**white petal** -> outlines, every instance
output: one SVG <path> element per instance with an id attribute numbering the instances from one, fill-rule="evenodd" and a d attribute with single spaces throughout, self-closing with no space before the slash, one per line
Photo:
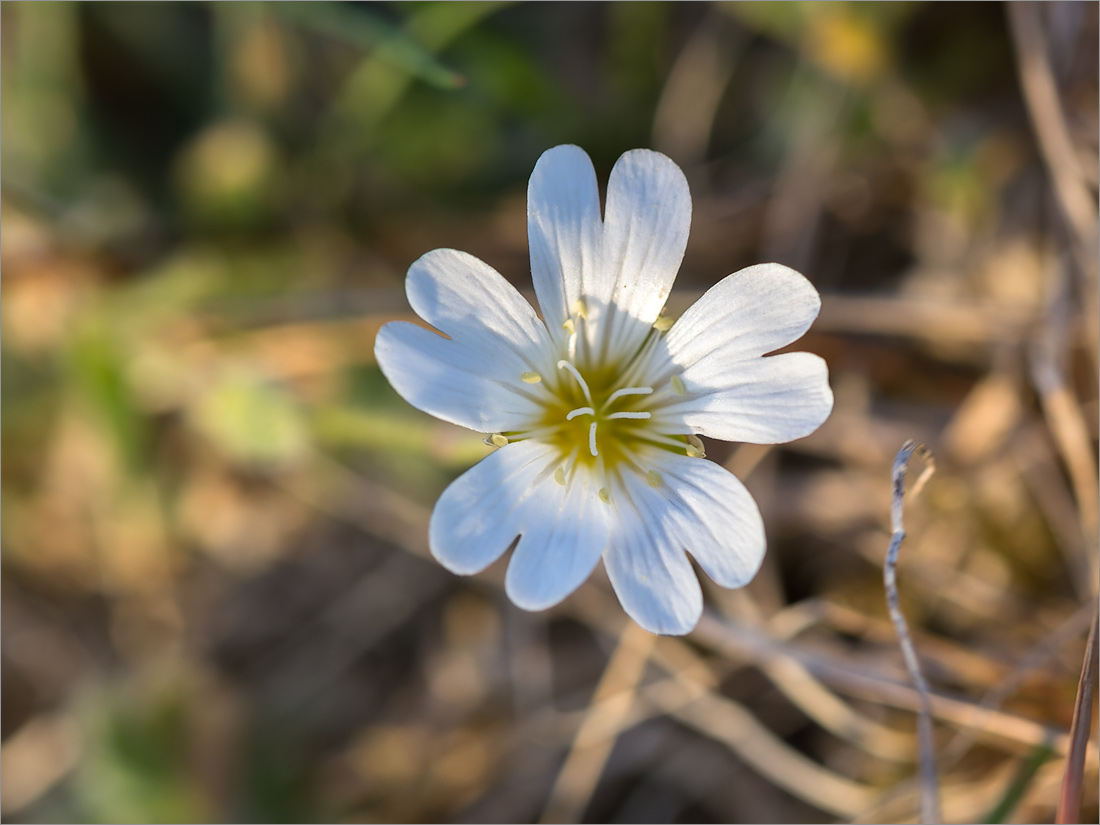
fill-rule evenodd
<path id="1" fill-rule="evenodd" d="M 375 353 L 381 369 L 399 394 L 416 407 L 435 416 L 481 432 L 507 431 L 525 428 L 539 412 L 533 400 L 546 390 L 524 383 L 521 376 L 527 372 L 549 373 L 553 368 L 551 346 L 544 326 L 521 295 L 498 272 L 471 255 L 443 248 L 424 255 L 411 266 L 405 286 L 411 306 L 423 318 L 451 338 L 446 338 L 403 321 L 384 325 L 376 340 Z"/>
<path id="2" fill-rule="evenodd" d="M 676 364 L 688 366 L 707 359 L 728 363 L 766 354 L 790 343 L 803 335 L 820 311 L 820 297 L 812 284 L 797 271 L 778 264 L 770 263 L 748 267 L 725 278 L 706 292 L 671 328 L 666 338 L 668 348 Z"/>
<path id="3" fill-rule="evenodd" d="M 529 370 L 545 370 L 552 367 L 549 342 L 545 328 L 530 305 L 513 286 L 491 267 L 472 255 L 452 249 L 438 249 L 424 255 L 411 265 L 406 282 L 406 292 L 411 306 L 420 317 L 471 351 L 479 353 L 486 359 L 488 373 L 497 374 L 497 367 L 505 369 L 504 380 L 517 380 L 520 373 Z"/>
<path id="4" fill-rule="evenodd" d="M 833 396 L 829 386 L 827 365 L 821 357 L 808 353 L 796 352 L 725 364 L 715 359 L 703 359 L 687 369 L 681 377 L 686 391 L 682 400 L 654 411 L 653 423 L 668 432 L 694 432 L 721 440 L 766 444 L 783 443 L 808 435 L 823 423 L 832 410 Z"/>
<path id="5" fill-rule="evenodd" d="M 565 488 L 552 480 L 542 485 L 525 510 L 521 529 L 523 533 L 510 562 L 506 576 L 506 592 L 515 605 L 528 610 L 541 610 L 557 604 L 587 579 L 598 562 L 609 541 L 611 508 L 598 497 L 599 484 L 582 465 L 577 465 Z"/>
<path id="6" fill-rule="evenodd" d="M 577 146 L 563 145 L 550 149 L 540 157 L 531 176 L 528 189 L 528 230 L 533 284 L 547 326 L 555 340 L 563 339 L 561 325 L 571 313 L 573 304 L 582 295 L 582 282 L 592 277 L 599 264 L 601 227 L 599 196 L 595 172 L 587 154 Z"/>
<path id="7" fill-rule="evenodd" d="M 458 478 L 442 493 L 432 513 L 429 528 L 429 546 L 434 557 L 450 571 L 464 575 L 480 572 L 504 553 L 524 527 L 530 510 L 539 506 L 532 499 L 536 489 L 553 469 L 552 462 L 557 450 L 530 440 L 511 444 L 495 451 Z"/>
<path id="8" fill-rule="evenodd" d="M 691 200 L 687 181 L 678 166 L 663 154 L 640 148 L 626 153 L 615 164 L 609 179 L 603 241 L 603 260 L 599 281 L 584 284 L 598 306 L 611 304 L 609 326 L 606 330 L 610 352 L 633 352 L 646 336 L 665 303 L 682 261 L 690 228 Z"/>
<path id="9" fill-rule="evenodd" d="M 499 432 L 525 429 L 538 416 L 540 408 L 532 399 L 539 388 L 527 388 L 518 377 L 527 368 L 519 358 L 505 349 L 496 360 L 487 359 L 486 354 L 408 322 L 390 322 L 381 327 L 375 342 L 375 356 L 382 371 L 396 391 L 413 406 L 436 417 L 479 432 Z"/>
<path id="10" fill-rule="evenodd" d="M 656 490 L 632 470 L 627 470 L 613 495 L 617 521 L 610 546 L 604 555 L 605 567 L 613 587 L 625 611 L 643 628 L 653 633 L 677 635 L 687 633 L 695 626 L 702 612 L 702 593 L 695 573 L 685 554 L 683 539 L 676 529 L 673 515 L 674 495 L 670 489 Z"/>
<path id="11" fill-rule="evenodd" d="M 763 523 L 755 502 L 745 487 L 733 474 L 711 461 L 664 452 L 654 465 L 663 478 L 663 484 L 658 493 L 667 489 L 666 498 L 672 505 L 671 530 L 711 578 L 722 587 L 742 587 L 753 578 L 762 562 L 766 547 Z"/>

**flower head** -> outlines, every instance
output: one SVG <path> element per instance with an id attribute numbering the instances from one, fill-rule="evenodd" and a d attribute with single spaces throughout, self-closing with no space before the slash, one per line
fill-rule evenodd
<path id="1" fill-rule="evenodd" d="M 593 164 L 578 146 L 549 149 L 537 162 L 528 190 L 528 227 L 533 280 L 542 318 L 499 273 L 472 256 L 448 248 L 429 252 L 411 266 L 407 280 L 407 297 L 417 314 L 447 337 L 408 322 L 389 322 L 379 333 L 374 352 L 390 383 L 409 403 L 439 418 L 486 434 L 496 450 L 447 487 L 433 510 L 428 537 L 432 553 L 445 567 L 459 574 L 476 574 L 497 559 L 519 537 L 506 574 L 507 595 L 519 606 L 533 611 L 554 605 L 583 583 L 601 558 L 623 607 L 643 627 L 655 633 L 678 634 L 692 630 L 702 611 L 702 591 L 685 551 L 722 587 L 741 587 L 755 575 L 765 552 L 764 526 L 754 501 L 734 475 L 705 458 L 699 435 L 727 441 L 781 443 L 807 435 L 822 423 L 833 408 L 825 362 L 808 352 L 764 356 L 802 336 L 820 310 L 819 294 L 801 274 L 775 263 L 748 267 L 717 284 L 672 325 L 661 314 L 685 251 L 692 208 L 687 183 L 677 165 L 659 153 L 639 149 L 623 154 L 611 172 L 603 218 Z"/>

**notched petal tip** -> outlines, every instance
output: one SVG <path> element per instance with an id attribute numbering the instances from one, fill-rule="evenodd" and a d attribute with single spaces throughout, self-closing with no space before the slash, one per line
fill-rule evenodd
<path id="1" fill-rule="evenodd" d="M 813 284 L 797 271 L 780 264 L 768 263 L 746 267 L 724 278 L 712 287 L 682 315 L 665 337 L 675 362 L 688 368 L 708 359 L 727 364 L 761 356 L 784 347 L 804 335 L 818 315 L 821 307 L 821 298 Z"/>
<path id="2" fill-rule="evenodd" d="M 522 535 L 508 567 L 505 578 L 505 593 L 518 608 L 534 612 L 545 610 L 558 605 L 574 592 L 589 578 L 599 561 L 600 553 L 589 548 L 573 550 L 573 557 L 562 565 L 554 565 L 552 560 L 535 558 L 530 548 L 521 547 L 524 540 Z M 538 541 L 541 537 L 532 536 L 531 541 Z M 538 548 L 544 552 L 546 548 Z"/>
<path id="3" fill-rule="evenodd" d="M 401 351 L 401 346 L 399 339 L 402 333 L 402 327 L 415 327 L 419 325 L 406 321 L 390 321 L 381 326 L 375 338 L 373 350 L 375 359 L 380 370 L 391 386 L 395 386 L 395 378 L 399 378 L 399 371 L 404 362 L 404 356 Z"/>
<path id="4" fill-rule="evenodd" d="M 622 163 L 636 173 L 655 175 L 670 175 L 673 179 L 682 180 L 686 189 L 687 185 L 686 178 L 680 166 L 668 156 L 658 151 L 646 148 L 637 148 L 623 153 L 617 161 L 616 166 Z"/>
<path id="5" fill-rule="evenodd" d="M 530 177 L 528 187 L 528 218 L 541 214 L 552 214 L 559 211 L 564 207 L 574 220 L 599 221 L 598 196 L 598 185 L 595 170 L 589 155 L 581 148 L 572 144 L 563 144 L 545 151 L 537 161 Z"/>
<path id="6" fill-rule="evenodd" d="M 553 452 L 540 445 L 527 441 L 506 444 L 487 456 L 453 481 L 438 499 L 429 521 L 429 548 L 434 558 L 450 571 L 460 575 L 470 575 L 480 572 L 499 558 L 511 546 L 531 515 L 531 507 L 538 507 L 538 499 L 531 496 L 530 491 L 545 471 Z"/>
<path id="7" fill-rule="evenodd" d="M 684 635 L 693 629 L 701 616 L 703 605 L 702 591 L 697 577 L 682 549 L 651 535 L 639 536 L 627 546 L 612 547 L 604 554 L 604 564 L 616 595 L 625 612 L 644 630 L 659 635 Z"/>
<path id="8" fill-rule="evenodd" d="M 820 310 L 821 302 L 820 293 L 810 280 L 799 271 L 780 263 L 774 262 L 768 262 L 747 267 L 733 274 L 740 277 L 747 274 L 771 279 L 779 287 L 779 291 L 789 298 L 792 294 L 797 296 L 798 300 L 808 307 L 813 307 L 811 319 L 816 318 Z"/>
<path id="9" fill-rule="evenodd" d="M 582 162 L 591 166 L 590 158 L 586 151 L 576 144 L 559 144 L 543 152 L 536 163 L 535 170 L 551 165 L 563 163 L 571 163 Z"/>
<path id="10" fill-rule="evenodd" d="M 828 419 L 834 407 L 834 395 L 829 382 L 829 371 L 827 362 L 818 354 L 806 352 L 794 352 L 776 356 L 769 356 L 767 360 L 781 358 L 798 365 L 798 370 L 801 374 L 800 382 L 787 404 L 788 408 L 797 406 L 800 415 L 792 415 L 787 419 L 788 430 L 782 434 L 782 438 L 771 443 L 782 444 L 806 437 L 817 431 Z"/>
<path id="11" fill-rule="evenodd" d="M 671 611 L 657 615 L 645 615 L 634 612 L 624 607 L 629 616 L 641 627 L 645 630 L 656 635 L 671 636 L 681 636 L 689 634 L 693 631 L 702 615 L 703 604 L 700 596 L 698 603 L 690 606 L 686 606 L 680 611 Z"/>

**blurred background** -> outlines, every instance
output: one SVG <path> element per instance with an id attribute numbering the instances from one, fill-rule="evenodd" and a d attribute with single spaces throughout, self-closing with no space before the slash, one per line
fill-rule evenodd
<path id="1" fill-rule="evenodd" d="M 958 3 L 7 3 L 2 19 L 2 813 L 6 822 L 324 821 L 912 821 L 917 815 L 915 695 L 886 613 L 881 571 L 890 533 L 890 463 L 906 438 L 927 443 L 937 470 L 907 506 L 899 592 L 930 682 L 946 821 L 1051 821 L 1070 746 L 1067 738 L 1097 590 L 1097 4 Z M 796 346 L 826 357 L 837 402 L 833 417 L 813 436 L 778 448 L 709 444 L 711 455 L 740 476 L 760 503 L 770 541 L 764 570 L 741 592 L 705 585 L 708 614 L 692 636 L 659 640 L 631 628 L 600 571 L 560 607 L 534 615 L 513 608 L 501 591 L 503 563 L 470 580 L 449 575 L 426 554 L 427 516 L 442 488 L 488 451 L 478 436 L 419 414 L 393 393 L 372 360 L 379 325 L 409 315 L 402 284 L 409 263 L 437 246 L 473 252 L 530 294 L 525 217 L 526 178 L 543 150 L 568 141 L 590 152 L 602 182 L 621 152 L 647 146 L 669 154 L 688 174 L 694 201 L 693 231 L 670 308 L 674 315 L 729 272 L 773 260 L 802 270 L 824 295 L 820 320 Z M 1097 821 L 1096 736 L 1086 750 L 1083 821 Z"/>

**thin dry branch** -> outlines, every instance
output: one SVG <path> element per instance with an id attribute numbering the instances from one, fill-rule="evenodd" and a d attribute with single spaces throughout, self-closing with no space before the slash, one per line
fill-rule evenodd
<path id="1" fill-rule="evenodd" d="M 666 680 L 645 692 L 645 697 L 673 717 L 709 737 L 725 744 L 759 773 L 796 796 L 831 814 L 849 819 L 872 803 L 877 795 L 875 790 L 836 773 L 809 759 L 782 741 L 741 705 L 709 691 L 702 692 L 692 701 L 685 703 L 685 688 L 672 680 Z"/>
<path id="2" fill-rule="evenodd" d="M 540 821 L 545 823 L 574 822 L 579 821 L 598 784 L 599 778 L 636 696 L 638 684 L 645 671 L 656 637 L 629 621 L 623 628 L 618 646 L 608 662 L 583 721 L 577 730 L 571 749 L 559 773 Z"/>
<path id="3" fill-rule="evenodd" d="M 1076 238 L 1075 250 L 1080 267 L 1093 283 L 1097 277 L 1097 211 L 1093 198 L 1088 190 L 1069 131 L 1047 52 L 1039 2 L 1008 3 L 1007 9 L 1017 56 L 1017 62 L 1021 85 L 1041 151 L 1053 181 L 1058 201 Z"/>
<path id="4" fill-rule="evenodd" d="M 937 823 L 942 821 L 934 747 L 931 706 L 928 686 L 921 669 L 905 618 L 900 608 L 896 582 L 896 567 L 899 550 L 904 539 L 903 512 L 904 483 L 909 460 L 914 451 L 926 460 L 926 467 L 913 486 L 912 494 L 916 494 L 934 469 L 931 454 L 922 446 L 908 440 L 898 452 L 893 464 L 892 477 L 893 494 L 891 511 L 893 532 L 884 567 L 884 582 L 889 612 L 897 631 L 905 662 L 920 699 L 920 711 L 918 717 L 918 734 L 920 746 L 921 798 L 921 818 L 924 823 Z"/>
<path id="5" fill-rule="evenodd" d="M 1067 761 L 1056 817 L 1058 823 L 1080 822 L 1080 805 L 1083 786 L 1083 776 L 1091 727 L 1092 708 L 1098 653 L 1098 643 L 1097 632 L 1098 616 L 1094 613 L 1076 699 L 1071 729 L 1071 746 Z"/>
<path id="6" fill-rule="evenodd" d="M 1001 676 L 995 686 L 988 691 L 974 710 L 975 716 L 996 710 L 1010 696 L 1020 688 L 1025 678 L 1034 673 L 1058 653 L 1062 645 L 1079 635 L 1096 611 L 1098 605 L 1094 602 L 1080 608 L 1050 632 L 1046 634 L 1023 656 L 1016 663 L 1010 671 Z M 975 740 L 974 729 L 970 726 L 964 726 L 941 752 L 940 765 L 945 772 L 959 762 Z"/>

